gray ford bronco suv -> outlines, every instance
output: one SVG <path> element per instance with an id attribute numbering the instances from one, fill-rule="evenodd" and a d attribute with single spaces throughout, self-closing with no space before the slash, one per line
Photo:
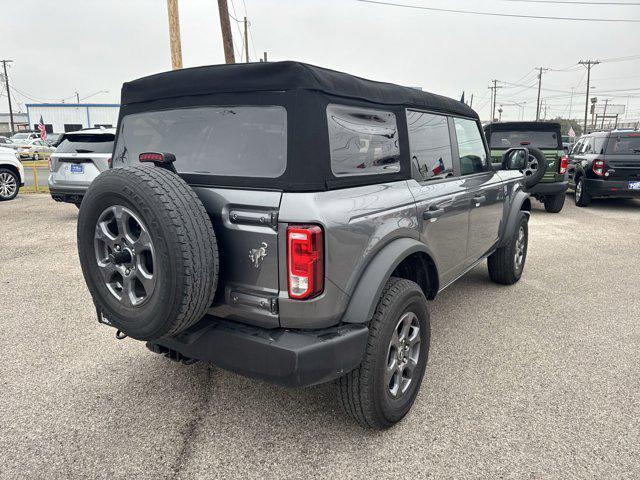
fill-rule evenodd
<path id="1" fill-rule="evenodd" d="M 347 413 L 365 427 L 386 428 L 401 420 L 413 405 L 425 372 L 430 342 L 430 324 L 427 301 L 486 258 L 492 281 L 509 285 L 519 280 L 526 260 L 530 203 L 522 174 L 531 156 L 525 147 L 505 152 L 503 164 L 493 168 L 477 113 L 462 103 L 444 97 L 295 62 L 278 62 L 199 67 L 163 73 L 124 83 L 111 169 L 100 174 L 87 190 L 79 214 L 77 236 L 81 266 L 100 321 L 118 329 L 117 336 L 145 341 L 150 350 L 187 364 L 199 359 L 242 374 L 289 386 L 304 386 L 335 380 L 339 397 Z"/>

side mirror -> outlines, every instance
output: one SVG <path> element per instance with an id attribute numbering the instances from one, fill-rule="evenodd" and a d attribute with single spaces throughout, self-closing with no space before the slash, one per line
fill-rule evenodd
<path id="1" fill-rule="evenodd" d="M 512 148 L 508 150 L 503 154 L 502 159 L 502 170 L 517 170 L 521 171 L 526 169 L 528 163 L 529 157 L 529 150 L 524 147 L 520 147 L 516 148 Z"/>

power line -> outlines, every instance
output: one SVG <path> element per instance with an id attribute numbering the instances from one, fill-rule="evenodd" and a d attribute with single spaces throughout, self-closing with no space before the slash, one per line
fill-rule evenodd
<path id="1" fill-rule="evenodd" d="M 552 20 L 574 21 L 597 22 L 601 23 L 605 22 L 624 23 L 640 23 L 640 19 L 606 19 L 592 18 L 570 17 L 542 16 L 513 14 L 489 12 L 485 12 L 466 10 L 459 10 L 420 6 L 387 2 L 375 0 L 355 0 L 358 2 L 398 7 L 422 10 L 435 11 L 450 13 L 469 14 L 475 15 L 520 18 Z"/>
<path id="2" fill-rule="evenodd" d="M 547 3 L 562 4 L 585 5 L 589 5 L 606 6 L 610 5 L 627 6 L 640 6 L 640 3 L 606 2 L 584 1 L 567 1 L 545 0 L 502 0 L 510 2 L 533 3 Z"/>

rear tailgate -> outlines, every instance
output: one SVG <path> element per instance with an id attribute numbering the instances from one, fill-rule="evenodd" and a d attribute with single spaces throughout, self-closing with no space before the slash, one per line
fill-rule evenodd
<path id="1" fill-rule="evenodd" d="M 607 179 L 615 181 L 640 181 L 640 133 L 625 133 L 617 134 L 613 133 L 608 141 L 605 153 L 606 170 L 608 171 Z"/>
<path id="2" fill-rule="evenodd" d="M 51 157 L 51 166 L 52 174 L 57 185 L 62 186 L 88 186 L 95 177 L 109 168 L 109 159 L 112 154 L 53 154 Z"/>
<path id="3" fill-rule="evenodd" d="M 277 301 L 279 292 L 278 261 L 278 214 L 282 193 L 273 191 L 241 190 L 224 188 L 196 187 L 194 189 L 203 203 L 211 219 L 216 234 L 220 257 L 220 267 L 219 290 L 210 313 L 221 317 L 271 328 L 279 326 L 278 305 Z"/>

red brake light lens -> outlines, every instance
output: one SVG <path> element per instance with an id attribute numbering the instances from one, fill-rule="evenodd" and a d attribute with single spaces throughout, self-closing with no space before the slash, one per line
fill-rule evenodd
<path id="1" fill-rule="evenodd" d="M 566 173 L 567 172 L 568 164 L 568 156 L 562 156 L 560 159 L 559 169 L 559 173 L 562 174 Z"/>
<path id="2" fill-rule="evenodd" d="M 164 156 L 162 153 L 148 152 L 146 153 L 141 153 L 139 156 L 139 161 L 142 162 L 163 162 L 164 160 Z"/>
<path id="3" fill-rule="evenodd" d="M 292 225 L 287 228 L 287 251 L 288 285 L 289 297 L 295 299 L 306 299 L 314 297 L 322 293 L 324 284 L 323 231 L 319 226 L 307 225 Z"/>
<path id="4" fill-rule="evenodd" d="M 594 160 L 592 165 L 592 169 L 595 174 L 599 176 L 604 176 L 605 170 L 605 161 L 603 160 Z"/>

